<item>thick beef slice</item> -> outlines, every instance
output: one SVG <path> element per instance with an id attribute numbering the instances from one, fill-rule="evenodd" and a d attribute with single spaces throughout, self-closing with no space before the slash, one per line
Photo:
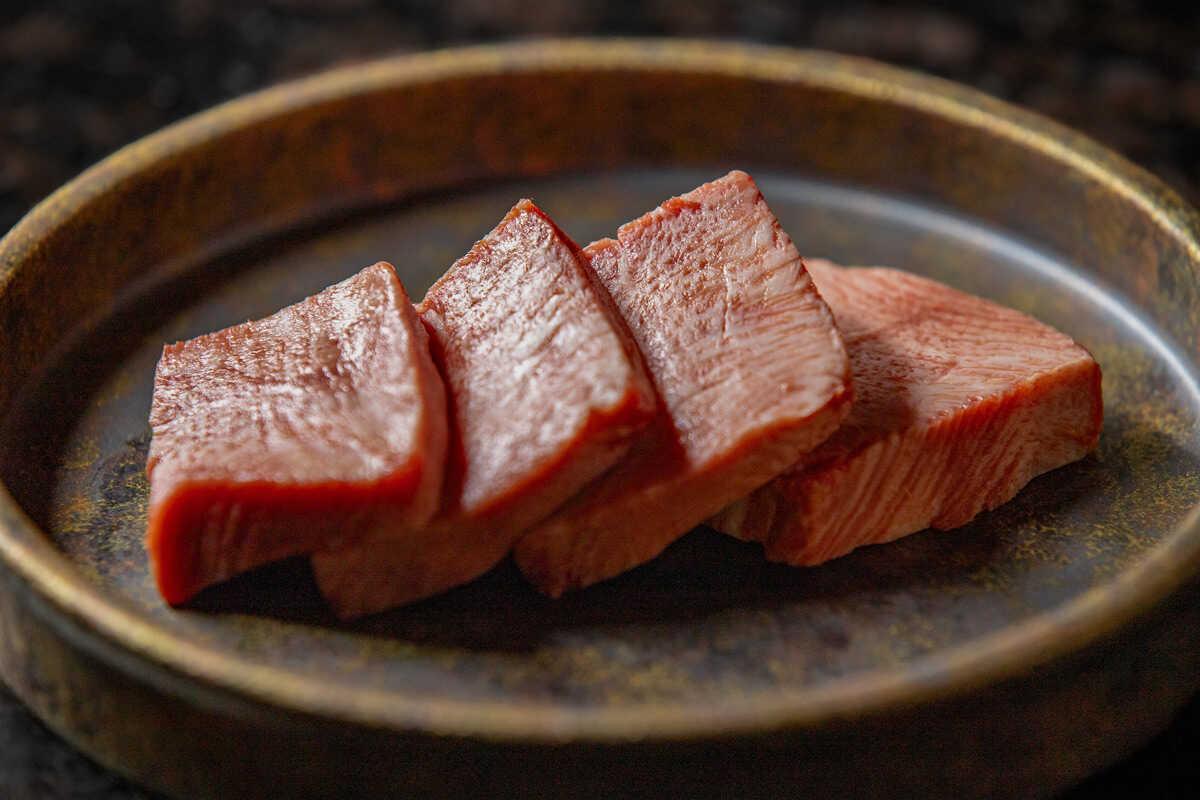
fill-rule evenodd
<path id="1" fill-rule="evenodd" d="M 344 617 L 367 613 L 424 597 L 474 578 L 504 558 L 518 533 L 544 516 L 625 454 L 634 436 L 654 414 L 654 396 L 633 344 L 607 298 L 580 260 L 578 248 L 530 202 L 522 201 L 433 287 L 418 308 L 432 335 L 435 357 L 451 397 L 452 443 L 445 502 L 438 518 L 427 527 L 381 529 L 356 547 L 314 555 L 313 566 L 319 585 L 335 610 Z"/>
<path id="2" fill-rule="evenodd" d="M 777 475 L 830 435 L 848 412 L 852 395 L 848 358 L 829 310 L 818 294 L 798 254 L 750 177 L 735 171 L 664 205 L 619 229 L 619 241 L 603 240 L 585 249 L 592 268 L 608 290 L 632 332 L 660 398 L 659 416 L 621 464 L 598 479 L 518 540 L 514 553 L 522 572 L 543 591 L 553 596 L 615 575 L 654 557 L 669 543 L 729 503 Z"/>
<path id="3" fill-rule="evenodd" d="M 447 440 L 444 387 L 430 356 L 427 336 L 390 264 L 381 263 L 271 316 L 166 347 L 158 364 L 150 419 L 153 435 L 147 467 L 151 487 L 147 544 L 161 593 L 169 603 L 181 603 L 203 587 L 267 562 L 352 540 L 369 528 L 376 513 L 416 526 L 430 519 L 439 502 Z"/>
<path id="4" fill-rule="evenodd" d="M 857 400 L 846 422 L 828 441 L 799 461 L 792 470 L 727 508 L 710 522 L 715 528 L 745 539 L 762 541 L 770 559 L 801 565 L 821 563 L 863 545 L 888 541 L 928 527 L 948 529 L 963 525 L 980 512 L 1008 501 L 1033 477 L 1084 456 L 1097 445 L 1102 418 L 1100 368 L 1087 351 L 1065 335 L 1025 315 L 917 276 L 890 269 L 841 268 L 825 262 L 809 261 L 809 269 L 837 319 L 853 363 Z"/>

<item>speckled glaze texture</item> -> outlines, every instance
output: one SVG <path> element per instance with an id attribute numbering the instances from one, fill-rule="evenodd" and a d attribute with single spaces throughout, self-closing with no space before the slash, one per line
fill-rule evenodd
<path id="1" fill-rule="evenodd" d="M 1200 457 L 1195 360 L 1200 349 L 1200 221 L 1160 182 L 1077 134 L 969 90 L 852 58 L 711 42 L 550 42 L 438 52 L 370 64 L 252 95 L 129 146 L 50 197 L 0 243 L 0 480 L 0 667 L 7 682 L 50 725 L 106 764 L 180 796 L 389 793 L 468 794 L 481 786 L 516 794 L 614 795 L 651 790 L 689 796 L 849 795 L 1020 796 L 1051 793 L 1127 752 L 1160 726 L 1197 684 Z M 521 196 L 530 196 L 578 240 L 602 235 L 662 200 L 736 167 L 750 171 L 802 254 L 909 268 L 1027 312 L 1080 340 L 1104 367 L 1105 426 L 1097 454 L 1035 481 L 1011 503 L 950 534 L 928 532 L 804 571 L 765 563 L 757 547 L 698 529 L 640 570 L 554 603 L 534 595 L 507 564 L 452 594 L 347 626 L 323 611 L 306 567 L 289 562 L 201 595 L 190 609 L 170 610 L 157 598 L 144 556 L 149 386 L 160 344 L 267 314 L 380 258 L 393 261 L 416 296 Z"/>

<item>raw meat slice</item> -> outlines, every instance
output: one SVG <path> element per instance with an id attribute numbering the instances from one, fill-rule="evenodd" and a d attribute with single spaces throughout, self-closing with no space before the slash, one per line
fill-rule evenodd
<path id="1" fill-rule="evenodd" d="M 453 438 L 445 503 L 439 518 L 429 527 L 382 529 L 356 547 L 314 555 L 313 565 L 318 584 L 337 613 L 345 617 L 372 612 L 430 595 L 474 578 L 504 558 L 517 535 L 625 455 L 634 436 L 654 414 L 655 398 L 633 343 L 607 297 L 580 262 L 578 249 L 534 204 L 523 200 L 431 289 L 418 309 L 432 334 L 435 356 L 451 396 Z"/>
<path id="2" fill-rule="evenodd" d="M 362 535 L 375 513 L 420 525 L 436 512 L 443 477 L 447 437 L 444 389 L 429 352 L 428 337 L 391 265 L 381 262 L 275 315 L 165 347 L 157 368 L 150 420 L 153 433 L 147 468 L 151 488 L 147 545 L 162 596 L 171 604 L 181 603 L 205 586 L 267 562 L 337 544 Z"/>
<path id="3" fill-rule="evenodd" d="M 669 543 L 731 501 L 777 475 L 832 433 L 848 412 L 852 395 L 848 358 L 830 312 L 815 289 L 798 254 L 748 175 L 733 171 L 621 227 L 618 242 L 603 240 L 585 249 L 593 269 L 608 289 L 640 348 L 662 403 L 659 416 L 622 464 L 587 487 L 519 540 L 513 553 L 524 574 L 544 592 L 553 596 L 608 578 L 654 557 Z"/>
<path id="4" fill-rule="evenodd" d="M 843 427 L 787 473 L 722 511 L 709 524 L 742 539 L 762 541 L 769 559 L 807 566 L 835 558 L 863 545 L 889 541 L 926 528 L 951 529 L 967 523 L 980 512 L 1008 501 L 1033 477 L 1082 457 L 1097 445 L 1102 420 L 1101 369 L 1086 350 L 1065 335 L 1021 313 L 905 272 L 881 268 L 840 268 L 827 262 L 809 261 L 809 270 L 837 318 L 853 363 L 857 399 Z"/>

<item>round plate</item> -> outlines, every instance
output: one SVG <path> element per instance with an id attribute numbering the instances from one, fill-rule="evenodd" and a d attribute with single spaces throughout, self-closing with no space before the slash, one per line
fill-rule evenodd
<path id="1" fill-rule="evenodd" d="M 1197 382 L 1200 282 L 1197 216 L 1155 179 L 1078 135 L 972 91 L 853 58 L 727 44 L 577 40 L 434 52 L 341 70 L 237 100 L 125 148 L 47 199 L 0 243 L 0 479 L 0 667 L 7 682 L 41 717 L 90 754 L 146 783 L 183 795 L 546 792 L 586 795 L 648 790 L 693 794 L 847 793 L 1017 796 L 1054 791 L 1124 753 L 1158 728 L 1199 681 L 1200 615 L 1193 577 L 1200 567 L 1200 393 Z M 919 272 L 1033 314 L 1089 346 L 1104 369 L 1106 423 L 1097 454 L 1034 481 L 1012 502 L 955 532 L 927 532 L 805 570 L 766 564 L 759 548 L 698 528 L 649 565 L 557 602 L 538 597 L 509 565 L 439 598 L 345 625 L 324 611 L 304 562 L 290 560 L 205 592 L 189 609 L 168 609 L 157 597 L 144 555 L 147 419 L 154 366 L 162 344 L 267 314 L 381 259 L 391 260 L 416 296 L 519 198 L 528 195 L 580 242 L 612 233 L 620 223 L 734 167 L 750 171 L 802 252 L 851 264 L 886 264 Z"/>

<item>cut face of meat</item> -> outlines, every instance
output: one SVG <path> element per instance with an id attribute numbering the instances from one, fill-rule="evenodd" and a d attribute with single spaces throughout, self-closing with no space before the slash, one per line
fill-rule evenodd
<path id="1" fill-rule="evenodd" d="M 247 323 L 166 347 L 157 367 L 150 420 L 153 433 L 147 467 L 151 487 L 147 544 L 161 593 L 170 604 L 182 603 L 203 587 L 265 563 L 350 541 L 363 534 L 376 513 L 417 526 L 432 517 L 440 497 L 447 438 L 444 389 L 429 352 L 428 337 L 391 265 L 381 262 L 318 294 L 262 320 Z"/>
<path id="2" fill-rule="evenodd" d="M 337 613 L 346 617 L 372 612 L 424 597 L 474 578 L 504 558 L 519 532 L 545 515 L 625 455 L 633 438 L 654 414 L 654 395 L 633 343 L 611 304 L 580 260 L 578 248 L 533 204 L 524 200 L 432 287 L 418 309 L 431 333 L 436 360 L 449 392 L 453 433 L 444 504 L 439 517 L 429 527 L 382 527 L 358 546 L 314 555 L 313 565 L 319 586 Z"/>
<path id="3" fill-rule="evenodd" d="M 598 241 L 584 250 L 592 268 L 609 291 L 640 348 L 662 404 L 655 422 L 626 459 L 520 538 L 513 553 L 525 576 L 553 597 L 615 575 L 654 557 L 669 543 L 725 505 L 780 473 L 831 434 L 848 412 L 852 395 L 848 358 L 830 312 L 818 294 L 798 254 L 749 176 L 737 171 L 667 203 L 619 229 L 618 241 Z"/>
<path id="4" fill-rule="evenodd" d="M 864 545 L 889 541 L 926 528 L 950 529 L 965 524 L 982 511 L 1009 501 L 1032 477 L 1078 459 L 1096 447 L 1102 420 L 1101 371 L 1088 352 L 1068 337 L 1023 314 L 914 275 L 883 268 L 844 268 L 813 260 L 807 266 L 837 318 L 851 356 L 857 397 L 849 418 L 835 434 L 784 475 L 732 505 L 709 522 L 718 529 L 744 539 L 763 541 L 768 558 L 798 565 L 818 564 Z"/>

